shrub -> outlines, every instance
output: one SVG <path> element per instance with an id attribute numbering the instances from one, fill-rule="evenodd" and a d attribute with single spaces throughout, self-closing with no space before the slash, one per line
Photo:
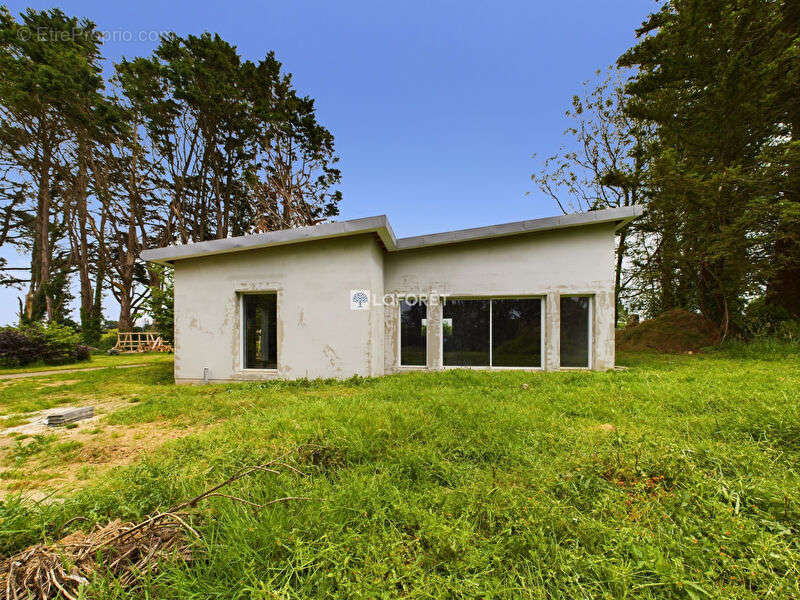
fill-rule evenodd
<path id="1" fill-rule="evenodd" d="M 797 341 L 800 337 L 800 321 L 794 319 L 785 308 L 768 304 L 763 297 L 755 299 L 748 304 L 744 312 L 743 330 L 750 338 L 773 337 L 787 341 Z"/>
<path id="2" fill-rule="evenodd" d="M 12 367 L 25 365 L 35 361 L 39 358 L 40 348 L 38 341 L 28 336 L 20 330 L 12 327 L 4 327 L 0 329 L 0 363 L 4 366 Z"/>
<path id="3" fill-rule="evenodd" d="M 89 346 L 78 344 L 75 349 L 74 360 L 76 362 L 86 361 L 90 359 L 91 352 L 91 348 Z"/>
<path id="4" fill-rule="evenodd" d="M 34 362 L 39 361 L 49 364 L 61 364 L 89 359 L 89 347 L 80 345 L 80 336 L 71 328 L 53 323 L 46 326 L 37 323 L 20 328 L 7 327 L 0 329 L 0 363 L 4 366 L 24 366 Z"/>
<path id="5" fill-rule="evenodd" d="M 27 329 L 35 336 L 41 336 L 42 342 L 42 352 L 40 359 L 48 364 L 59 364 L 75 360 L 77 346 L 81 341 L 80 337 L 75 331 L 68 327 L 55 324 L 50 324 L 46 326 L 38 325 Z"/>
<path id="6" fill-rule="evenodd" d="M 115 346 L 117 342 L 118 329 L 115 328 L 107 330 L 101 337 L 96 347 L 100 350 L 107 351 Z"/>

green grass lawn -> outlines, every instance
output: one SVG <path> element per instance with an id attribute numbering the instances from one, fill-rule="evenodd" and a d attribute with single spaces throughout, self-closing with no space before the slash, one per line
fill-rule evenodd
<path id="1" fill-rule="evenodd" d="M 158 384 L 164 385 L 171 384 L 172 356 L 164 353 L 150 353 L 146 354 L 94 357 L 92 361 L 77 364 L 86 367 L 115 367 L 143 363 L 145 367 L 128 368 L 117 371 L 110 369 L 82 372 L 63 373 L 27 378 L 0 380 L 0 416 L 30 412 L 66 404 L 80 404 L 103 400 L 134 398 L 138 393 L 151 394 Z M 82 367 L 75 365 L 40 369 L 44 371 Z"/>
<path id="2" fill-rule="evenodd" d="M 57 370 L 118 366 L 134 364 L 157 362 L 172 362 L 172 355 L 164 353 L 133 353 L 114 356 L 103 354 L 93 354 L 88 361 L 58 365 L 48 365 L 41 363 L 35 363 L 21 367 L 5 368 L 0 368 L 0 375 L 15 374 L 29 372 L 41 372 Z"/>
<path id="3" fill-rule="evenodd" d="M 100 399 L 122 394 L 129 402 L 104 418 L 103 427 L 171 426 L 189 428 L 189 435 L 167 442 L 130 465 L 87 476 L 86 486 L 56 502 L 27 502 L 11 495 L 0 506 L 0 551 L 4 554 L 56 533 L 67 520 L 79 514 L 101 524 L 112 518 L 135 519 L 198 493 L 242 468 L 288 452 L 293 465 L 307 474 L 261 474 L 233 484 L 226 492 L 260 504 L 282 496 L 308 496 L 314 501 L 277 504 L 261 511 L 217 497 L 200 506 L 196 524 L 203 537 L 191 563 L 167 562 L 158 573 L 144 576 L 144 590 L 124 591 L 98 575 L 87 596 L 105 598 L 787 598 L 800 596 L 800 353 L 797 346 L 775 344 L 690 356 L 622 355 L 627 371 L 546 373 L 457 370 L 342 382 L 276 382 L 192 387 L 171 385 L 171 363 L 124 371 L 109 370 L 54 376 L 78 380 L 61 393 Z M 9 471 L 47 450 L 21 448 L 5 462 Z M 51 451 L 49 467 L 74 459 L 74 447 Z M 52 401 L 30 384 L 32 403 Z M 316 450 L 297 453 L 296 447 L 310 443 Z M 0 389 L 0 412 L 3 406 L 8 389 Z M 74 521 L 65 531 L 88 526 Z"/>

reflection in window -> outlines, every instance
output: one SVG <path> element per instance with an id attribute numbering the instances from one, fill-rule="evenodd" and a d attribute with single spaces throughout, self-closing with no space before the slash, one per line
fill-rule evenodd
<path id="1" fill-rule="evenodd" d="M 560 308 L 560 366 L 565 367 L 589 367 L 589 297 L 561 297 Z"/>
<path id="2" fill-rule="evenodd" d="M 492 366 L 525 367 L 541 367 L 541 299 L 501 299 L 492 301 Z"/>
<path id="3" fill-rule="evenodd" d="M 443 307 L 443 365 L 448 366 L 489 366 L 489 300 L 452 300 L 448 299 Z"/>
<path id="4" fill-rule="evenodd" d="M 245 368 L 252 369 L 277 369 L 277 363 L 277 303 L 275 294 L 243 294 L 245 339 L 244 362 Z"/>
<path id="5" fill-rule="evenodd" d="M 401 325 L 400 330 L 400 364 L 404 366 L 425 366 L 427 361 L 426 348 L 426 331 L 427 327 L 426 314 L 426 305 L 420 301 L 410 303 L 403 300 L 400 304 Z"/>

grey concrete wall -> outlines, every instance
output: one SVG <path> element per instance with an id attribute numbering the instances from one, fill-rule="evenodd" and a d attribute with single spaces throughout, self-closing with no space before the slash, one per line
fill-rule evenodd
<path id="1" fill-rule="evenodd" d="M 175 377 L 178 382 L 202 382 L 205 367 L 210 381 L 280 378 L 374 376 L 383 374 L 384 320 L 382 307 L 376 306 L 366 311 L 350 310 L 350 289 L 368 289 L 379 296 L 383 293 L 383 252 L 375 236 L 368 234 L 260 250 L 177 261 L 175 267 Z M 243 370 L 241 364 L 241 294 L 256 291 L 278 292 L 278 369 L 274 371 Z"/>
<path id="2" fill-rule="evenodd" d="M 536 296 L 545 300 L 543 369 L 559 369 L 559 304 L 561 294 L 589 295 L 592 299 L 592 369 L 607 369 L 614 365 L 614 224 L 606 224 L 386 253 L 374 233 L 180 260 L 175 263 L 175 377 L 178 382 L 202 382 L 205 368 L 210 381 L 280 378 L 373 376 L 399 371 L 399 315 L 398 305 L 374 303 L 368 311 L 350 310 L 350 289 L 369 289 L 378 300 L 409 294 L 442 294 L 473 297 Z M 278 370 L 242 370 L 241 294 L 261 291 L 278 293 Z M 440 305 L 431 305 L 428 312 L 427 369 L 442 369 L 441 333 L 442 313 Z"/>
<path id="3" fill-rule="evenodd" d="M 550 370 L 559 368 L 559 304 L 561 294 L 586 295 L 592 296 L 592 339 L 591 368 L 603 370 L 614 366 L 614 224 L 602 224 L 571 229 L 390 253 L 384 258 L 384 286 L 386 294 L 446 294 L 450 296 L 496 297 L 503 296 L 538 296 L 544 298 L 545 324 L 545 350 L 542 367 Z M 399 371 L 399 311 L 397 307 L 386 307 L 385 372 Z M 441 309 L 428 307 L 428 368 L 440 368 L 442 364 L 441 349 Z"/>

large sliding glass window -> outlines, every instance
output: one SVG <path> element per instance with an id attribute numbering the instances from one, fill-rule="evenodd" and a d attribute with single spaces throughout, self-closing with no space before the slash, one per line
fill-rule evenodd
<path id="1" fill-rule="evenodd" d="M 492 366 L 527 367 L 541 367 L 542 327 L 541 299 L 500 299 L 491 301 L 492 325 Z"/>
<path id="2" fill-rule="evenodd" d="M 443 307 L 443 365 L 448 366 L 489 366 L 489 300 L 448 300 Z"/>
<path id="3" fill-rule="evenodd" d="M 542 300 L 537 298 L 520 299 L 448 299 L 443 306 L 443 365 L 450 366 L 541 367 L 542 317 Z"/>
<path id="4" fill-rule="evenodd" d="M 401 366 L 425 366 L 427 362 L 427 345 L 426 341 L 427 333 L 426 306 L 422 301 L 408 302 L 403 299 L 400 303 L 400 362 Z"/>
<path id="5" fill-rule="evenodd" d="M 244 318 L 244 367 L 248 369 L 277 369 L 277 294 L 244 294 L 242 298 Z"/>
<path id="6" fill-rule="evenodd" d="M 590 297 L 580 297 L 561 297 L 560 306 L 560 366 L 565 367 L 589 367 L 590 313 Z"/>

